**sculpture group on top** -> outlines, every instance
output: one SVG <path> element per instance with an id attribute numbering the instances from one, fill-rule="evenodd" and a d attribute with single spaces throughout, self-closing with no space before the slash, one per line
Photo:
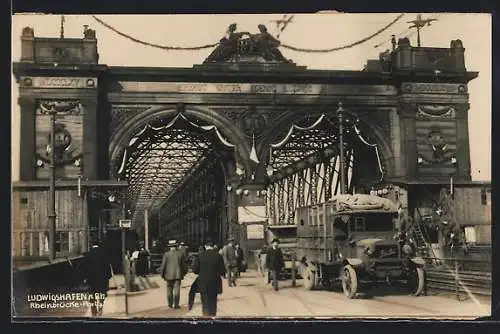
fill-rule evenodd
<path id="1" fill-rule="evenodd" d="M 209 55 L 205 61 L 205 63 L 231 61 L 242 56 L 261 56 L 265 61 L 276 62 L 291 62 L 282 55 L 278 48 L 280 46 L 281 42 L 271 35 L 267 30 L 266 26 L 262 24 L 258 25 L 259 33 L 255 34 L 251 34 L 248 32 L 236 32 L 237 28 L 237 24 L 233 23 L 228 28 L 226 35 L 221 39 L 219 44 L 213 52 Z"/>

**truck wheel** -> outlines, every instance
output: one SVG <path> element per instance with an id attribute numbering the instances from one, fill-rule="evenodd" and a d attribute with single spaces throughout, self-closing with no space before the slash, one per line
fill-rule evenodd
<path id="1" fill-rule="evenodd" d="M 303 278 L 303 285 L 306 290 L 313 290 L 315 287 L 315 272 L 310 269 L 310 267 L 304 267 L 302 271 L 301 275 Z"/>
<path id="2" fill-rule="evenodd" d="M 351 299 L 355 297 L 358 290 L 358 281 L 356 272 L 354 268 L 350 265 L 346 265 L 343 270 L 343 274 L 342 283 L 343 291 L 345 296 Z"/>
<path id="3" fill-rule="evenodd" d="M 423 268 L 419 267 L 415 267 L 415 268 L 411 273 L 411 275 L 409 281 L 409 287 L 412 295 L 415 296 L 419 296 L 423 294 L 425 286 L 425 276 Z"/>

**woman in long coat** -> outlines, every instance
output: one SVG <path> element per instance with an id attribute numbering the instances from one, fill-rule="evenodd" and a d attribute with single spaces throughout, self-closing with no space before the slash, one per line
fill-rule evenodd
<path id="1" fill-rule="evenodd" d="M 138 255 L 136 267 L 137 276 L 141 276 L 145 277 L 148 273 L 148 267 L 149 252 L 142 247 L 141 248 Z"/>

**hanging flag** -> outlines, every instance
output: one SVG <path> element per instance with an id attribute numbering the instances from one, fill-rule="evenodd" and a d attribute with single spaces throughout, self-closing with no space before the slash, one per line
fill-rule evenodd
<path id="1" fill-rule="evenodd" d="M 252 147 L 250 153 L 250 160 L 251 160 L 258 164 L 260 162 L 257 155 L 255 147 L 255 143 L 254 134 L 252 137 Z"/>

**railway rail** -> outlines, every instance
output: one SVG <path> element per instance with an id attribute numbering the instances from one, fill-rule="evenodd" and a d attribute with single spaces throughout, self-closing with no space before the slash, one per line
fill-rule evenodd
<path id="1" fill-rule="evenodd" d="M 428 258 L 430 264 L 426 269 L 426 282 L 427 292 L 435 292 L 440 293 L 453 294 L 459 301 L 477 297 L 486 298 L 491 298 L 492 292 L 492 284 L 491 265 L 488 261 L 470 260 L 446 258 L 444 259 Z M 471 271 L 469 268 L 475 268 Z"/>

